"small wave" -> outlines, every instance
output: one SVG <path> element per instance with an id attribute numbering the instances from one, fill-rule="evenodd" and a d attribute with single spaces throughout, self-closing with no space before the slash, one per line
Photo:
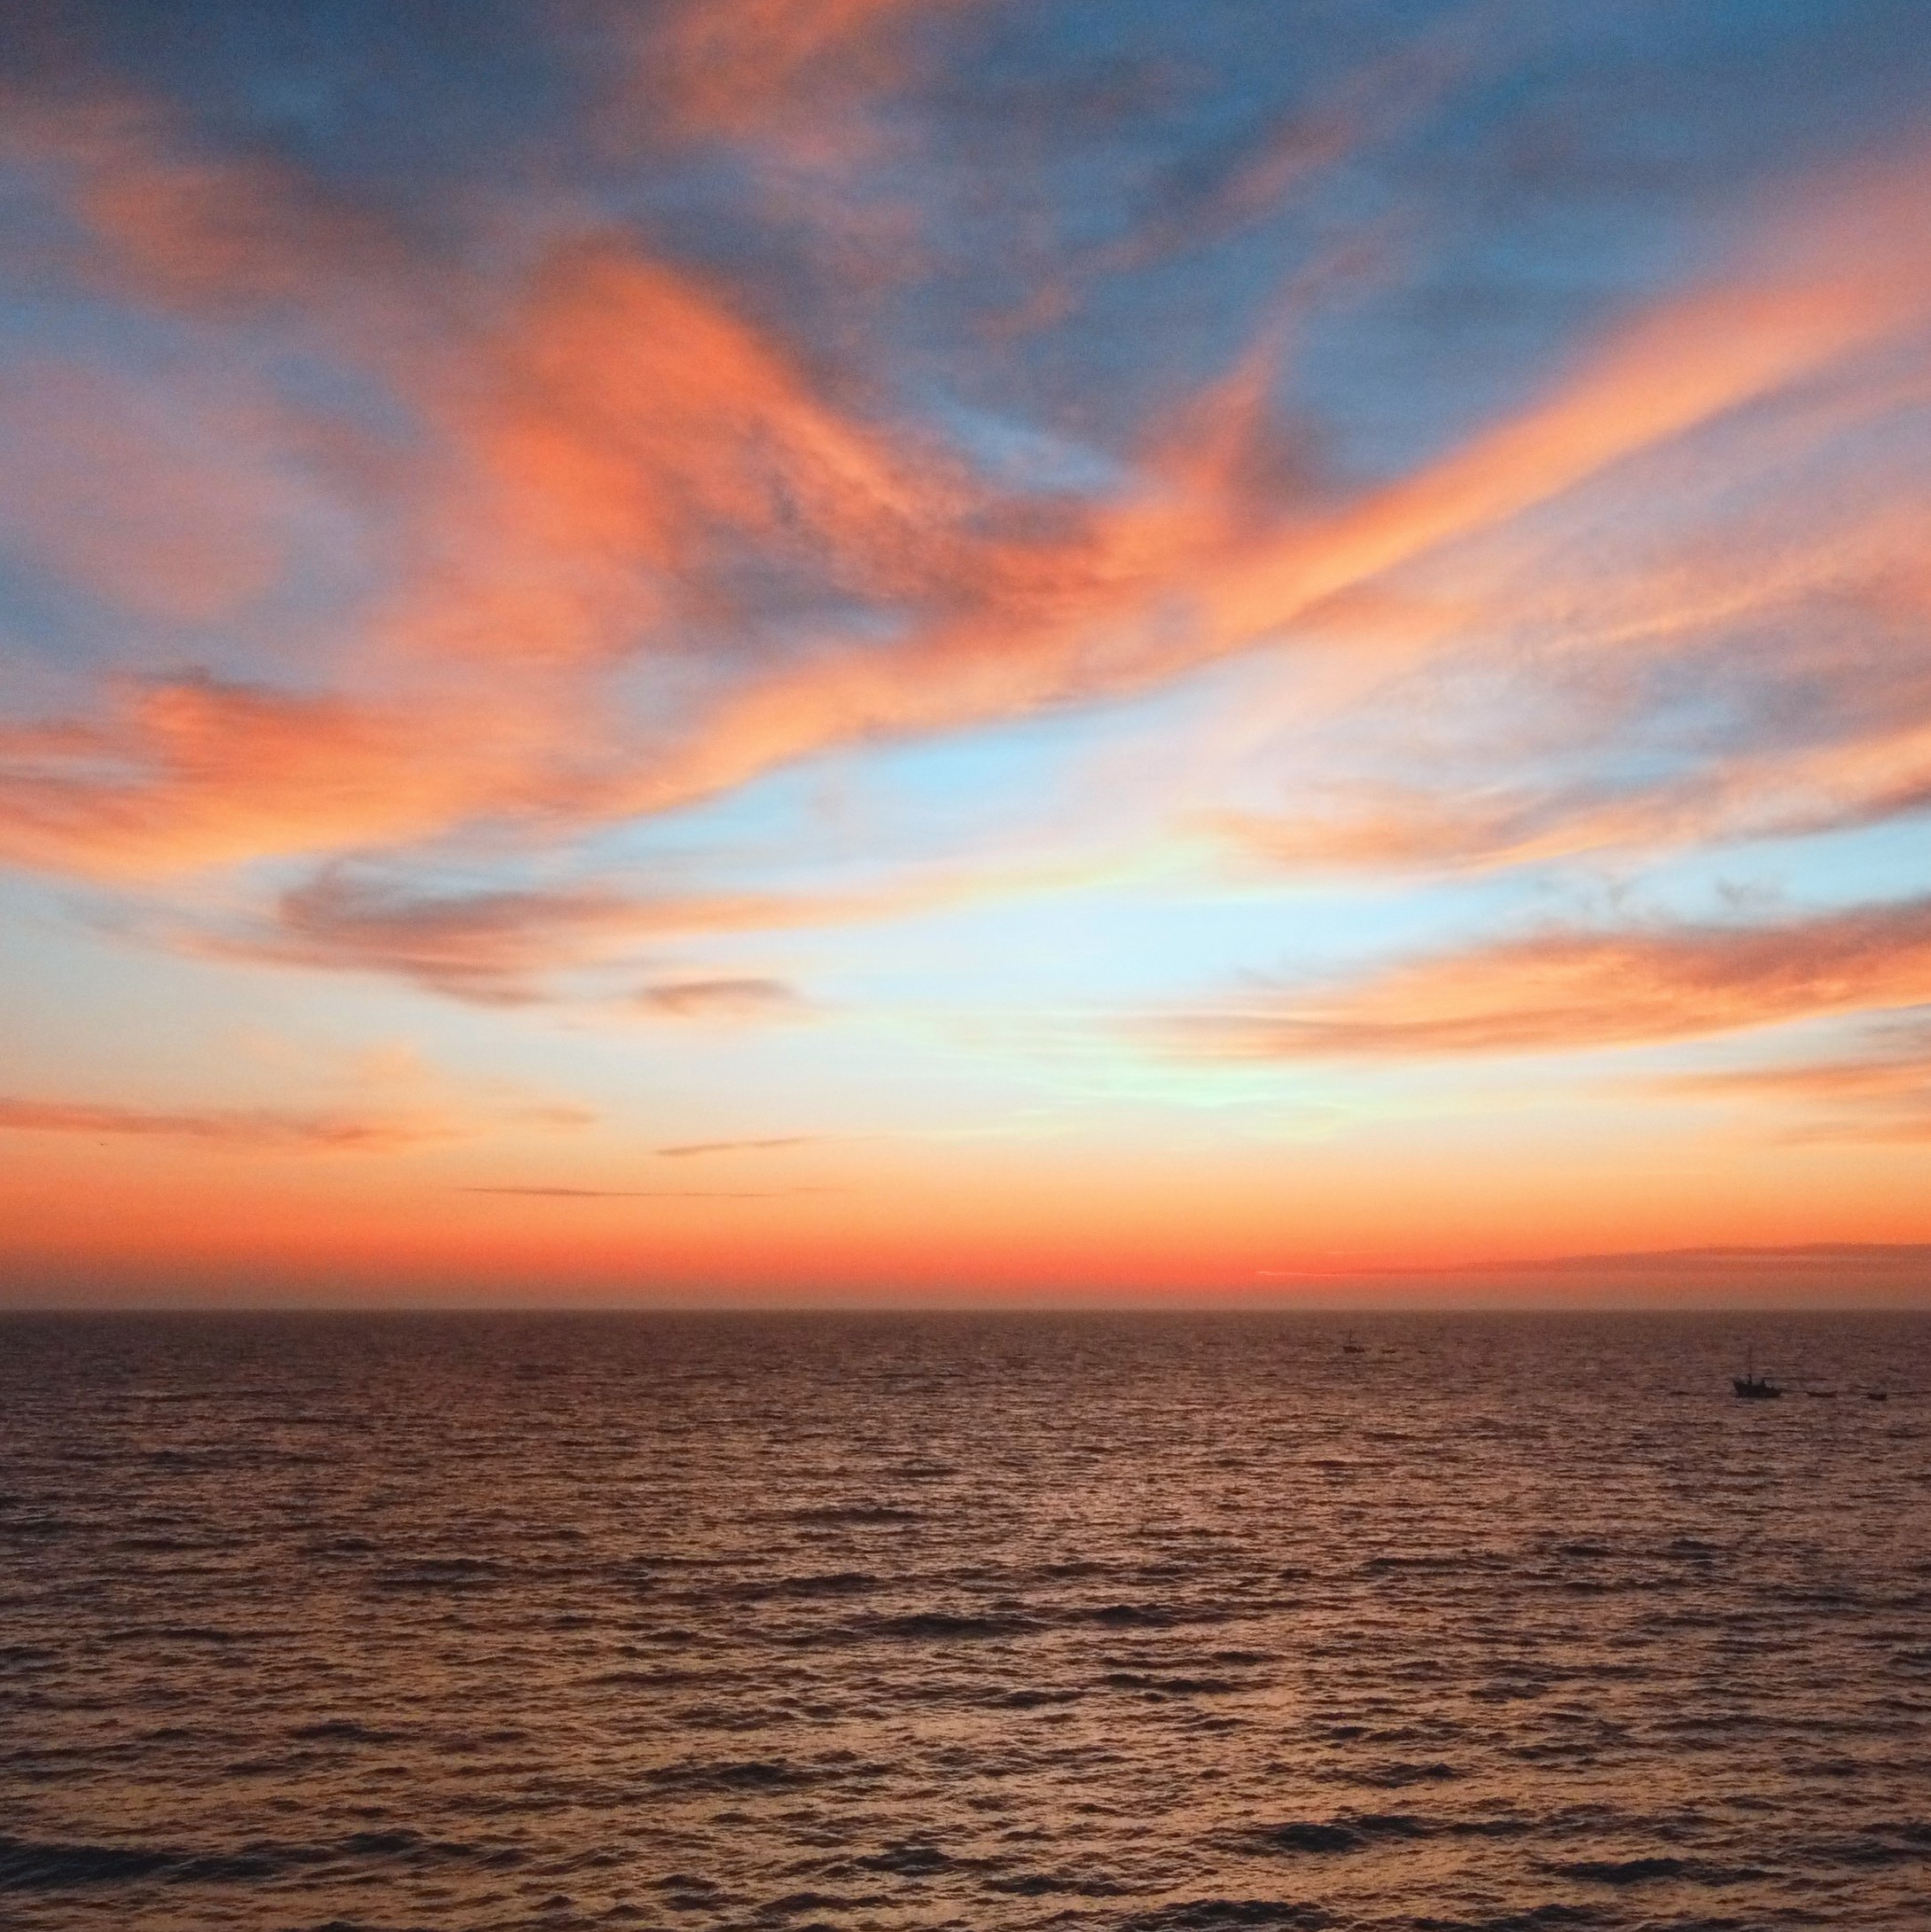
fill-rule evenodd
<path id="1" fill-rule="evenodd" d="M 79 1843 L 41 1843 L 0 1837 L 0 1889 L 34 1890 L 124 1881 L 146 1877 L 169 1869 L 180 1861 L 176 1853 L 149 1848 L 109 1846 Z"/>
<path id="2" fill-rule="evenodd" d="M 1341 1853 L 1364 1850 L 1378 1839 L 1414 1839 L 1434 1835 L 1445 1828 L 1411 1814 L 1349 1814 L 1329 1820 L 1297 1820 L 1257 1827 L 1242 1840 L 1245 1849 L 1263 1853 Z"/>
<path id="3" fill-rule="evenodd" d="M 809 1891 L 801 1891 L 774 1899 L 759 1909 L 760 1918 L 790 1917 L 805 1912 L 846 1912 L 865 1902 L 839 1896 Z"/>
<path id="4" fill-rule="evenodd" d="M 936 1846 L 919 1843 L 909 1843 L 892 1847 L 878 1854 L 855 1860 L 857 1868 L 873 1872 L 887 1873 L 903 1877 L 922 1877 L 945 1870 L 954 1862 Z"/>
<path id="5" fill-rule="evenodd" d="M 985 1890 L 1010 1897 L 1033 1897 L 1063 1894 L 1090 1898 L 1115 1897 L 1129 1889 L 1114 1881 L 1055 1873 L 1035 1872 L 985 1881 Z"/>
<path id="6" fill-rule="evenodd" d="M 1161 1630 L 1181 1625 L 1208 1624 L 1227 1621 L 1231 1614 L 1223 1609 L 1186 1603 L 1120 1601 L 1071 1612 L 1067 1621 L 1094 1623 L 1104 1628 Z"/>
<path id="7" fill-rule="evenodd" d="M 914 1640 L 965 1640 L 1005 1638 L 1027 1633 L 1039 1627 L 1031 1619 L 1011 1614 L 973 1615 L 924 1611 L 880 1620 L 868 1626 L 865 1633 L 887 1638 Z"/>
<path id="8" fill-rule="evenodd" d="M 0 1890 L 49 1891 L 158 1879 L 175 1884 L 240 1883 L 275 1879 L 301 1867 L 332 1863 L 342 1858 L 404 1858 L 412 1863 L 473 1859 L 478 1850 L 465 1844 L 428 1841 L 408 1830 L 357 1832 L 331 1845 L 250 1843 L 231 1851 L 192 1851 L 169 1847 L 30 1841 L 0 1837 Z M 501 1862 L 501 1853 L 485 1862 Z"/>
<path id="9" fill-rule="evenodd" d="M 1877 1866 L 1931 1859 L 1931 1823 L 1910 1822 L 1872 1825 L 1866 1832 L 1851 1837 L 1814 1842 L 1806 1848 L 1807 1855 L 1823 1863 L 1849 1866 Z"/>
<path id="10" fill-rule="evenodd" d="M 712 1670 L 657 1670 L 630 1667 L 600 1673 L 584 1680 L 592 1688 L 660 1690 L 708 1686 L 716 1681 L 717 1673 Z"/>
<path id="11" fill-rule="evenodd" d="M 1337 1924 L 1335 1918 L 1322 1907 L 1305 1902 L 1278 1900 L 1238 1900 L 1215 1897 L 1174 1903 L 1121 1920 L 1119 1932 L 1219 1932 L 1219 1928 L 1235 1927 L 1278 1928 L 1278 1932 L 1317 1932 Z"/>
<path id="12" fill-rule="evenodd" d="M 397 1593 L 477 1590 L 497 1585 L 507 1580 L 502 1568 L 483 1559 L 471 1557 L 423 1558 L 387 1568 L 369 1578 L 367 1587 L 382 1592 Z"/>
<path id="13" fill-rule="evenodd" d="M 224 1646 L 243 1640 L 243 1634 L 214 1626 L 166 1624 L 160 1625 L 120 1627 L 102 1632 L 102 1640 L 110 1643 L 183 1642 Z"/>
<path id="14" fill-rule="evenodd" d="M 1341 1773 L 1344 1782 L 1384 1788 L 1401 1788 L 1421 1783 L 1453 1781 L 1465 1774 L 1456 1767 L 1441 1760 L 1420 1762 L 1394 1761 Z"/>
<path id="15" fill-rule="evenodd" d="M 1406 1921 L 1411 1932 L 1547 1932 L 1547 1928 L 1602 1926 L 1609 1923 L 1596 1907 L 1552 1901 L 1523 1911 L 1471 1920 L 1417 1917 Z M 1744 1932 L 1740 1923 L 1734 1922 L 1722 1932 Z M 1693 1932 L 1691 1927 L 1677 1927 L 1674 1932 Z"/>
<path id="16" fill-rule="evenodd" d="M 1544 1868 L 1553 1875 L 1582 1881 L 1621 1887 L 1648 1882 L 1662 1879 L 1680 1879 L 1699 1875 L 1700 1869 L 1693 1862 L 1675 1857 L 1653 1856 L 1619 1860 L 1583 1860 L 1547 1865 Z"/>
<path id="17" fill-rule="evenodd" d="M 1107 1688 L 1137 1690 L 1177 1696 L 1227 1694 L 1257 1687 L 1253 1680 L 1217 1678 L 1164 1677 L 1136 1671 L 1114 1671 L 1105 1674 L 1098 1681 Z"/>
<path id="18" fill-rule="evenodd" d="M 55 1516 L 40 1516 L 0 1521 L 0 1536 L 16 1538 L 54 1537 L 70 1535 L 84 1529 L 89 1526 L 75 1519 Z"/>
<path id="19" fill-rule="evenodd" d="M 841 1571 L 838 1572 L 804 1574 L 750 1581 L 715 1593 L 719 1597 L 739 1601 L 756 1601 L 770 1599 L 809 1599 L 863 1594 L 879 1588 L 880 1580 L 870 1572 Z"/>
<path id="20" fill-rule="evenodd" d="M 810 1507 L 790 1513 L 786 1520 L 801 1523 L 827 1524 L 852 1524 L 903 1522 L 920 1520 L 920 1512 L 895 1506 L 875 1503 L 858 1503 Z"/>
<path id="21" fill-rule="evenodd" d="M 1381 1554 L 1365 1559 L 1361 1567 L 1363 1573 L 1369 1576 L 1406 1573 L 1427 1575 L 1490 1574 L 1512 1568 L 1511 1559 L 1494 1552 L 1476 1551 L 1413 1554 Z"/>
<path id="22" fill-rule="evenodd" d="M 1256 1849 L 1273 1851 L 1325 1853 L 1345 1852 L 1364 1849 L 1369 1842 L 1364 1833 L 1345 1823 L 1292 1822 L 1262 1828 L 1254 1834 L 1252 1841 Z"/>
<path id="23" fill-rule="evenodd" d="M 745 1793 L 796 1788 L 813 1781 L 810 1771 L 776 1759 L 716 1762 L 690 1762 L 657 1768 L 645 1774 L 653 1784 L 682 1789 Z"/>

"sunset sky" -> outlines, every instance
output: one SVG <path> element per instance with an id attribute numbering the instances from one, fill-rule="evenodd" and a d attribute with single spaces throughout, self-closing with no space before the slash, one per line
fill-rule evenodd
<path id="1" fill-rule="evenodd" d="M 9 0 L 0 72 L 0 1302 L 1609 1301 L 1931 1302 L 1931 64 L 1920 0 Z"/>

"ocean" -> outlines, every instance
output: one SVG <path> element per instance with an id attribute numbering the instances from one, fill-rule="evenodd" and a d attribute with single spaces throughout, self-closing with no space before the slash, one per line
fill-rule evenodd
<path id="1" fill-rule="evenodd" d="M 0 1922 L 19 1931 L 568 1928 L 1179 1932 L 1273 1928 L 1443 1932 L 1931 1926 L 1931 1319 L 1904 1316 L 1312 1316 L 1308 1315 L 444 1315 L 7 1317 L 0 1328 Z M 1729 1384 L 1751 1351 L 1784 1399 L 1739 1402 Z"/>

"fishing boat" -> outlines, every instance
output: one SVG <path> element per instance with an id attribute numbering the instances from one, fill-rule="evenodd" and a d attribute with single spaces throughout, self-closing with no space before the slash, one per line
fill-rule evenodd
<path id="1" fill-rule="evenodd" d="M 1732 1377 L 1732 1388 L 1737 1398 L 1754 1400 L 1777 1399 L 1785 1392 L 1780 1386 L 1755 1374 L 1753 1359 L 1747 1362 L 1746 1373 L 1740 1377 Z"/>

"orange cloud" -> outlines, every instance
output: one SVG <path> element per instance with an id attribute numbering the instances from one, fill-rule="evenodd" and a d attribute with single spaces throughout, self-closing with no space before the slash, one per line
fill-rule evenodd
<path id="1" fill-rule="evenodd" d="M 19 728 L 0 738 L 0 855 L 18 864 L 99 875 L 137 874 L 243 861 L 261 856 L 426 837 L 493 804 L 501 810 L 520 797 L 527 811 L 536 801 L 526 749 L 501 712 L 466 716 L 326 696 L 305 697 L 191 676 L 135 691 L 120 717 L 106 724 Z"/>
<path id="2" fill-rule="evenodd" d="M 752 321 L 724 292 L 607 235 L 550 252 L 510 301 L 305 210 L 304 192 L 244 164 L 187 160 L 157 117 L 119 104 L 83 112 L 66 133 L 44 112 L 20 138 L 74 176 L 75 205 L 122 272 L 206 305 L 352 290 L 357 325 L 342 332 L 431 432 L 402 519 L 410 572 L 315 672 L 356 695 L 295 695 L 191 677 L 149 685 L 115 717 L 13 732 L 0 756 L 0 851 L 16 863 L 90 873 L 143 873 L 285 853 L 396 848 L 461 828 L 554 835 L 690 802 L 823 750 L 1027 716 L 1057 704 L 1144 690 L 1202 663 L 1294 630 L 1403 565 L 1497 528 L 1635 456 L 1804 380 L 1923 317 L 1931 300 L 1931 260 L 1915 160 L 1794 223 L 1776 260 L 1740 266 L 1626 328 L 1548 397 L 1414 475 L 1337 508 L 1275 497 L 1256 481 L 1256 450 L 1272 443 L 1266 353 L 1170 421 L 1108 501 L 997 489 Z M 750 49 L 776 35 L 781 69 L 887 20 L 880 5 L 689 8 L 667 29 L 690 48 Z M 1587 801 L 1582 822 L 1547 826 L 1499 798 L 1462 829 L 1462 849 L 1534 854 L 1552 840 L 1616 839 L 1622 801 Z M 1330 845 L 1368 856 L 1404 838 L 1399 814 L 1331 828 Z M 560 915 L 575 956 L 623 921 L 582 906 Z M 356 946 L 298 929 L 315 909 L 295 901 L 285 948 L 347 958 Z M 517 972 L 417 963 L 442 984 L 514 983 Z M 1900 741 L 1895 782 L 1881 798 L 1916 795 L 1919 753 Z M 1819 753 L 1818 790 L 1857 793 L 1856 759 L 1832 775 Z M 408 325 L 371 326 L 371 301 Z M 446 928 L 430 950 L 469 945 Z"/>
<path id="3" fill-rule="evenodd" d="M 1440 106 L 1455 84 L 1476 69 L 1496 65 L 1508 45 L 1507 24 L 1498 9 L 1474 5 L 1327 82 L 1228 147 L 1204 156 L 1194 153 L 1156 178 L 1130 231 L 1085 254 L 1041 263 L 1044 281 L 1026 304 L 1025 320 L 1061 319 L 1075 305 L 1074 277 L 1082 283 L 1208 246 L 1295 208 L 1294 196 L 1325 173 L 1354 160 Z M 1340 249 L 1319 259 L 1302 278 L 1320 282 L 1356 278 L 1380 257 L 1383 238 L 1354 236 Z"/>
<path id="4" fill-rule="evenodd" d="M 685 0 L 669 12 L 665 27 L 645 42 L 643 59 L 661 72 L 651 75 L 683 125 L 692 132 L 745 135 L 786 106 L 795 113 L 832 91 L 879 82 L 893 70 L 885 33 L 904 17 L 962 4 L 962 0 Z"/>
<path id="5" fill-rule="evenodd" d="M 915 596 L 925 590 L 950 528 L 970 506 L 965 491 L 928 450 L 832 404 L 791 355 L 696 280 L 610 239 L 561 249 L 539 268 L 512 319 L 474 349 L 431 400 L 464 459 L 464 481 L 434 514 L 444 525 L 434 545 L 460 573 L 424 584 L 429 604 L 410 630 L 472 655 L 528 654 L 557 664 L 636 650 L 670 608 L 700 616 L 744 615 L 731 577 L 754 549 L 766 569 L 785 567 L 819 595 Z"/>
<path id="6" fill-rule="evenodd" d="M 136 614 L 183 623 L 212 621 L 261 593 L 277 578 L 284 560 L 272 499 L 285 493 L 274 468 L 275 423 L 229 396 L 207 395 L 184 424 L 157 405 L 151 387 L 81 363 L 44 360 L 0 373 L 0 437 L 9 458 L 0 468 L 0 525 L 10 548 L 90 592 Z"/>
<path id="7" fill-rule="evenodd" d="M 1402 966 L 1363 985 L 1325 998 L 1269 994 L 1163 1022 L 1161 1034 L 1181 1050 L 1210 1058 L 1256 1060 L 1564 1052 L 1695 1037 L 1833 1014 L 1904 1006 L 1931 1000 L 1931 900 L 1914 900 L 1764 927 L 1693 927 L 1614 934 L 1558 932 L 1505 941 Z"/>
<path id="8" fill-rule="evenodd" d="M 442 433 L 443 452 L 417 474 L 417 500 L 403 512 L 412 570 L 340 656 L 355 697 L 291 695 L 191 675 L 150 684 L 110 720 L 10 732 L 0 772 L 0 851 L 18 864 L 102 873 L 155 872 L 286 852 L 406 842 L 481 820 L 576 827 L 704 787 L 675 777 L 683 712 L 711 685 L 760 679 L 756 650 L 690 651 L 686 633 L 737 629 L 752 642 L 798 605 L 872 603 L 930 604 L 973 577 L 965 521 L 984 508 L 952 465 L 829 403 L 791 357 L 690 278 L 606 241 L 564 250 L 539 270 L 512 321 L 390 371 Z M 634 722 L 603 697 L 604 680 L 649 651 L 665 675 L 668 709 Z M 190 552 L 177 560 L 205 596 L 229 595 Z M 95 572 L 111 589 L 140 558 L 124 548 Z M 764 609 L 737 588 L 749 559 L 762 575 Z"/>
<path id="9" fill-rule="evenodd" d="M 168 1111 L 0 1096 L 0 1130 L 85 1135 L 102 1138 L 129 1137 L 183 1142 L 224 1152 L 287 1154 L 384 1154 L 461 1137 L 468 1130 L 454 1121 L 408 1116 L 367 1117 L 262 1108 Z"/>
<path id="10" fill-rule="evenodd" d="M 997 881 L 929 880 L 844 893 L 702 892 L 628 894 L 602 887 L 438 894 L 329 871 L 281 896 L 271 922 L 254 931 L 174 930 L 167 935 L 184 949 L 214 956 L 281 964 L 396 974 L 444 995 L 485 1005 L 520 1005 L 543 997 L 546 975 L 631 959 L 649 946 L 697 935 L 856 923 L 934 909 L 993 888 Z M 802 1010 L 802 1002 L 782 982 L 767 978 L 715 978 L 669 982 L 646 988 L 636 997 L 645 1008 L 672 1016 L 763 1017 Z"/>
<path id="11" fill-rule="evenodd" d="M 332 872 L 282 896 L 273 928 L 259 936 L 205 942 L 215 952 L 288 964 L 395 974 L 436 991 L 482 1004 L 519 1004 L 539 998 L 542 974 L 617 956 L 647 940 L 696 930 L 714 930 L 728 914 L 715 902 L 667 899 L 652 904 L 598 890 L 503 892 L 433 896 L 362 882 Z"/>
<path id="12" fill-rule="evenodd" d="M 1931 1031 L 1920 1024 L 1898 1027 L 1870 1042 L 1862 1052 L 1836 1057 L 1762 1067 L 1721 1069 L 1681 1075 L 1649 1083 L 1650 1090 L 1669 1097 L 1733 1102 L 1797 1111 L 1801 1122 L 1780 1135 L 1783 1139 L 1902 1141 L 1931 1140 Z"/>
<path id="13" fill-rule="evenodd" d="M 1458 792 L 1442 796 L 1413 786 L 1357 786 L 1330 788 L 1294 813 L 1272 814 L 1223 810 L 1197 814 L 1191 827 L 1224 841 L 1243 855 L 1286 872 L 1364 870 L 1423 871 L 1514 862 L 1525 855 L 1528 826 L 1551 814 L 1552 801 L 1526 789 L 1496 789 L 1486 796 Z"/>
<path id="14" fill-rule="evenodd" d="M 590 1188 L 554 1185 L 475 1185 L 460 1190 L 465 1193 L 530 1197 L 575 1201 L 643 1200 L 719 1200 L 732 1201 L 772 1200 L 844 1191 L 840 1188 L 813 1185 L 766 1190 L 651 1189 L 636 1190 Z"/>
<path id="15" fill-rule="evenodd" d="M 1730 753 L 1687 777 L 1614 793 L 1607 788 L 1507 786 L 1432 792 L 1415 786 L 1361 784 L 1317 792 L 1294 813 L 1214 811 L 1196 815 L 1192 826 L 1286 873 L 1338 870 L 1447 871 L 1530 864 L 1603 852 L 1645 853 L 1693 845 L 1813 833 L 1880 821 L 1931 807 L 1931 719 L 1908 719 L 1896 729 L 1860 732 L 1803 749 Z"/>
<path id="16" fill-rule="evenodd" d="M 1232 566 L 1210 596 L 1223 633 L 1251 637 L 1429 551 L 1503 523 L 1571 489 L 1612 465 L 1805 378 L 1921 318 L 1931 298 L 1931 239 L 1909 215 L 1896 260 L 1833 265 L 1826 257 L 1800 277 L 1710 289 L 1670 303 L 1622 333 L 1549 401 L 1476 439 L 1462 450 L 1350 508 L 1282 536 Z"/>
<path id="17" fill-rule="evenodd" d="M 1467 871 L 1812 833 L 1874 823 L 1931 807 L 1931 589 L 1910 550 L 1927 509 L 1922 476 L 1852 472 L 1841 501 L 1792 502 L 1785 485 L 1810 477 L 1836 433 L 1858 434 L 1872 410 L 1904 403 L 1893 384 L 1852 372 L 1819 396 L 1701 445 L 1690 516 L 1706 491 L 1768 469 L 1752 520 L 1733 511 L 1686 537 L 1633 505 L 1645 489 L 1673 508 L 1684 465 L 1652 460 L 1629 482 L 1606 484 L 1530 537 L 1510 532 L 1392 588 L 1376 585 L 1324 607 L 1313 620 L 1331 646 L 1337 694 L 1295 681 L 1295 705 L 1220 720 L 1192 763 L 1223 770 L 1265 744 L 1283 803 L 1273 809 L 1194 809 L 1185 824 L 1272 870 Z M 1693 734 L 1680 722 L 1685 700 L 1698 707 Z"/>
<path id="18" fill-rule="evenodd" d="M 1915 161 L 1887 183 L 1860 190 L 1857 221 L 1841 234 L 1819 214 L 1777 264 L 1665 303 L 1599 350 L 1552 395 L 1421 472 L 1334 511 L 1259 513 L 1247 491 L 1253 438 L 1261 434 L 1266 387 L 1241 371 L 1224 398 L 1149 454 L 1137 486 L 1109 505 L 1028 522 L 1015 512 L 1006 529 L 958 552 L 965 593 L 894 647 L 825 647 L 795 669 L 780 665 L 723 697 L 629 798 L 642 810 L 726 788 L 809 752 L 880 735 L 909 735 L 1023 716 L 1058 702 L 1132 692 L 1311 622 L 1333 603 L 1422 558 L 1494 531 L 1630 460 L 1808 379 L 1895 335 L 1931 310 L 1931 257 Z M 1873 232 L 1872 206 L 1896 211 L 1894 230 Z"/>
<path id="19" fill-rule="evenodd" d="M 804 1003 L 786 982 L 773 978 L 741 977 L 668 982 L 645 988 L 637 995 L 638 1004 L 653 1013 L 677 1018 L 709 1018 L 729 1020 L 747 1020 L 795 1017 L 804 1010 Z M 708 1148 L 661 1149 L 661 1153 L 714 1151 Z M 770 1142 L 741 1145 L 778 1146 L 790 1142 Z"/>
<path id="20" fill-rule="evenodd" d="M 368 209 L 329 193 L 314 179 L 260 153 L 245 156 L 207 148 L 177 113 L 133 92 L 48 91 L 0 82 L 0 153 L 26 174 L 54 181 L 67 212 L 90 239 L 82 248 L 61 240 L 41 243 L 44 261 L 89 281 L 196 309 L 273 303 L 307 313 L 354 290 L 363 299 L 403 270 L 408 253 L 396 231 Z"/>
<path id="21" fill-rule="evenodd" d="M 659 1147 L 655 1151 L 659 1157 L 679 1159 L 749 1152 L 763 1152 L 789 1149 L 817 1143 L 824 1137 L 809 1135 L 795 1135 L 758 1139 L 690 1143 Z"/>

